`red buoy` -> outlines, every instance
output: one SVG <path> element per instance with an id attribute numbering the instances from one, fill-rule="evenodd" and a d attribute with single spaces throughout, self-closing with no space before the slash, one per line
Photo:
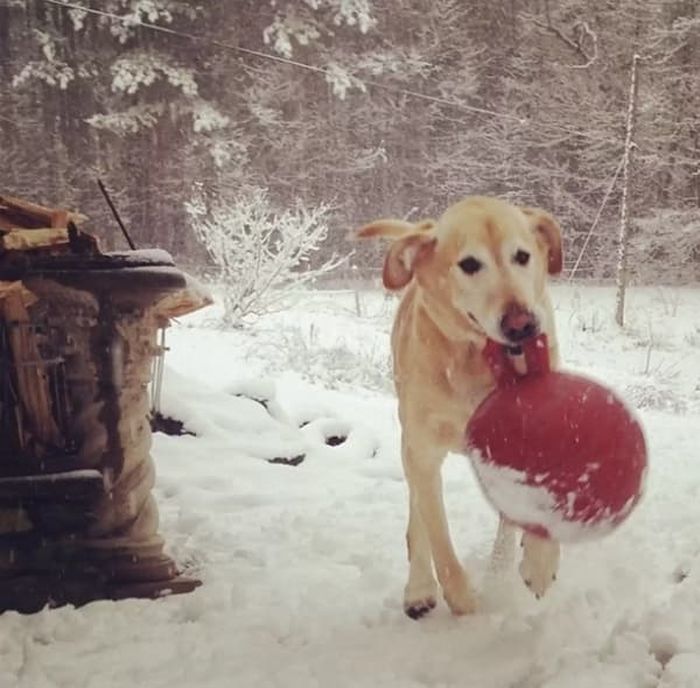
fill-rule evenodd
<path id="1" fill-rule="evenodd" d="M 466 446 L 480 483 L 489 501 L 504 517 L 531 532 L 563 542 L 579 541 L 605 535 L 625 520 L 641 497 L 647 466 L 646 444 L 641 426 L 619 397 L 605 387 L 582 376 L 549 370 L 547 336 L 541 336 L 523 345 L 527 371 L 526 375 L 517 375 L 503 345 L 490 342 L 485 351 L 497 381 L 497 388 L 482 402 L 469 421 L 466 432 Z"/>

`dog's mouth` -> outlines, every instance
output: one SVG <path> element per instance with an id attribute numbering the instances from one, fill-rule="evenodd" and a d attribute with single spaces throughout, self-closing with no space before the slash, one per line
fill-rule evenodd
<path id="1" fill-rule="evenodd" d="M 478 331 L 481 334 L 487 338 L 492 340 L 507 347 L 512 346 L 512 342 L 508 342 L 501 337 L 494 337 L 488 333 L 486 329 L 472 312 L 467 311 L 466 315 L 472 324 Z"/>
<path id="2" fill-rule="evenodd" d="M 479 321 L 474 314 L 468 311 L 467 314 L 468 318 L 472 324 L 478 332 L 480 334 L 490 339 L 490 337 L 486 330 Z"/>

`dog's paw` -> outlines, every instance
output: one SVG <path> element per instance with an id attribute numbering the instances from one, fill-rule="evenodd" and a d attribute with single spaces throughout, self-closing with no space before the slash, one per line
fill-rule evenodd
<path id="1" fill-rule="evenodd" d="M 537 599 L 541 599 L 556 579 L 560 556 L 560 547 L 557 542 L 532 535 L 526 533 L 523 537 L 523 557 L 519 567 L 519 572 L 525 585 L 531 590 Z"/>
<path id="2" fill-rule="evenodd" d="M 436 605 L 436 601 L 435 597 L 429 597 L 411 602 L 406 600 L 404 603 L 404 611 L 407 616 L 413 620 L 417 620 L 428 614 Z"/>
<path id="3" fill-rule="evenodd" d="M 449 585 L 443 585 L 443 595 L 445 600 L 453 614 L 458 615 L 463 615 L 475 613 L 477 605 L 477 598 L 465 575 L 460 576 L 450 580 Z"/>
<path id="4" fill-rule="evenodd" d="M 421 618 L 430 612 L 436 606 L 437 596 L 437 584 L 433 581 L 417 586 L 407 585 L 404 594 L 404 611 L 406 615 L 412 619 L 416 620 Z"/>

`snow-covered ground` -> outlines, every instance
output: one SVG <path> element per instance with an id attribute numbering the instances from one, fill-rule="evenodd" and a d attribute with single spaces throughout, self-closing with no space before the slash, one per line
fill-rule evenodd
<path id="1" fill-rule="evenodd" d="M 155 436 L 162 532 L 174 557 L 205 584 L 193 594 L 152 601 L 98 602 L 81 609 L 63 608 L 24 617 L 9 612 L 0 617 L 0 687 L 265 688 L 418 687 L 518 688 L 693 687 L 700 685 L 700 290 L 642 289 L 630 294 L 628 327 L 621 334 L 612 322 L 613 293 L 610 288 L 561 286 L 554 288 L 563 357 L 570 368 L 592 374 L 612 386 L 640 410 L 650 446 L 651 473 L 645 500 L 626 525 L 605 540 L 566 548 L 558 581 L 543 601 L 533 600 L 515 573 L 484 597 L 481 611 L 472 617 L 453 618 L 443 603 L 421 622 L 410 621 L 401 610 L 406 571 L 405 539 L 406 497 L 398 453 L 398 427 L 389 378 L 388 334 L 395 302 L 376 292 L 315 292 L 246 331 L 224 332 L 211 327 L 216 308 L 190 317 L 168 331 L 169 351 L 162 410 L 181 419 L 198 436 Z M 452 456 L 445 468 L 445 489 L 454 540 L 483 591 L 483 575 L 497 520 L 480 494 L 465 458 Z M 269 463 L 268 459 L 303 457 L 298 467 Z M 343 444 L 328 446 L 325 438 L 348 436 Z M 248 397 L 273 398 L 267 409 Z"/>

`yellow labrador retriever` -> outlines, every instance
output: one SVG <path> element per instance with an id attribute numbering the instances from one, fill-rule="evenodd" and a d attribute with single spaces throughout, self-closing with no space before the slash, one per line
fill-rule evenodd
<path id="1" fill-rule="evenodd" d="M 539 209 L 521 208 L 491 197 L 470 197 L 450 207 L 437 221 L 410 222 L 386 219 L 375 221 L 358 231 L 359 238 L 384 237 L 391 240 L 383 267 L 383 283 L 388 290 L 405 289 L 395 319 L 392 335 L 392 350 L 402 436 L 402 461 L 409 489 L 410 508 L 407 535 L 409 574 L 404 597 L 404 611 L 412 618 L 419 618 L 435 606 L 437 589 L 436 575 L 449 608 L 458 615 L 475 610 L 475 592 L 455 553 L 449 533 L 442 493 L 441 466 L 447 452 L 460 450 L 467 419 L 495 383 L 481 352 L 488 338 L 512 347 L 541 332 L 548 334 L 552 366 L 557 366 L 558 356 L 552 307 L 546 287 L 547 275 L 562 271 L 562 248 L 560 227 L 548 213 Z M 537 597 L 543 595 L 556 576 L 559 559 L 559 545 L 525 533 L 520 574 Z M 514 530 L 508 523 L 500 521 L 495 556 L 503 546 L 513 547 Z"/>

